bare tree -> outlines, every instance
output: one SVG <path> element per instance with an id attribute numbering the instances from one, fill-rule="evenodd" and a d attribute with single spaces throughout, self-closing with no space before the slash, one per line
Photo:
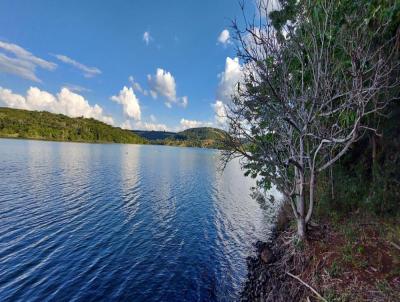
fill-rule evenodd
<path id="1" fill-rule="evenodd" d="M 249 22 L 244 12 L 245 25 L 243 29 L 235 21 L 233 25 L 238 43 L 238 52 L 244 66 L 244 81 L 240 83 L 227 112 L 229 127 L 229 138 L 226 143 L 227 150 L 224 154 L 226 161 L 237 156 L 244 158 L 243 165 L 249 175 L 261 177 L 258 185 L 269 187 L 273 184 L 283 193 L 290 202 L 298 225 L 298 234 L 301 239 L 306 238 L 306 227 L 312 217 L 315 200 L 315 184 L 320 173 L 332 165 L 345 154 L 349 147 L 367 131 L 377 131 L 366 123 L 368 116 L 381 113 L 391 100 L 388 96 L 388 92 L 399 85 L 399 78 L 393 75 L 399 70 L 398 50 L 399 31 L 390 34 L 388 20 L 373 20 L 374 24 L 370 26 L 371 14 L 365 6 L 339 17 L 340 1 L 333 0 L 317 1 L 305 0 L 296 4 L 296 14 L 280 28 L 275 28 L 269 18 L 268 1 L 259 2 L 257 15 Z M 304 196 L 307 188 L 309 196 Z"/>

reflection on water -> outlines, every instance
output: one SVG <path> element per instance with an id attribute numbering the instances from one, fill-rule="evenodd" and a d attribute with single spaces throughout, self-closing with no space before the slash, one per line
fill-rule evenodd
<path id="1" fill-rule="evenodd" d="M 11 140 L 0 140 L 0 301 L 7 301 L 137 301 L 233 301 L 237 298 L 246 274 L 246 259 L 254 250 L 253 243 L 268 238 L 270 219 L 257 203 L 249 197 L 249 188 L 255 185 L 252 180 L 244 177 L 237 162 L 232 162 L 222 174 L 218 169 L 218 151 L 191 148 L 127 145 L 99 145 Z"/>

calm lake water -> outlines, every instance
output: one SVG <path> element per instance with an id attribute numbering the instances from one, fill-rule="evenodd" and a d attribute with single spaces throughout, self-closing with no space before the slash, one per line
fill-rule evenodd
<path id="1" fill-rule="evenodd" d="M 258 203 L 249 197 L 249 188 L 254 185 L 252 180 L 244 177 L 237 162 L 230 163 L 224 173 L 218 171 L 218 151 L 205 149 L 111 144 L 105 145 L 0 139 L 0 301 L 236 301 L 246 275 L 246 258 L 254 252 L 254 243 L 258 240 L 266 240 L 269 232 L 269 215 L 261 209 Z"/>

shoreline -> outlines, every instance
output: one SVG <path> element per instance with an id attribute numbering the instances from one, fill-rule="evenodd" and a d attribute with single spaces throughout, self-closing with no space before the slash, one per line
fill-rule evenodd
<path id="1" fill-rule="evenodd" d="M 222 141 L 226 133 L 220 129 L 209 127 L 196 127 L 188 128 L 179 132 L 170 132 L 171 135 L 163 137 L 164 131 L 129 130 L 114 126 L 92 118 L 76 117 L 71 117 L 61 114 L 57 114 L 46 111 L 40 111 L 19 109 L 4 107 L 0 107 L 0 137 L 11 139 L 25 139 L 41 141 L 70 142 L 96 144 L 118 144 L 151 145 L 164 145 L 180 147 L 188 147 L 219 150 L 222 146 Z M 149 137 L 150 133 L 153 138 Z"/>
<path id="2" fill-rule="evenodd" d="M 260 301 L 275 302 L 298 301 L 336 301 L 340 302 L 353 301 L 397 301 L 400 296 L 400 248 L 397 236 L 399 229 L 396 218 L 392 219 L 366 216 L 356 213 L 352 213 L 352 220 L 344 216 L 340 222 L 324 217 L 324 223 L 309 228 L 309 237 L 305 243 L 296 242 L 296 231 L 294 225 L 282 228 L 278 224 L 268 242 L 256 242 L 256 255 L 247 259 L 248 272 L 245 284 L 240 296 L 241 301 Z"/>
<path id="3" fill-rule="evenodd" d="M 147 143 L 120 143 L 104 141 L 85 141 L 65 140 L 58 140 L 54 139 L 38 138 L 26 137 L 6 136 L 1 136 L 0 134 L 0 139 L 22 140 L 42 141 L 45 142 L 60 142 L 71 143 L 96 144 L 101 145 L 114 144 L 133 145 L 151 145 Z"/>
<path id="4" fill-rule="evenodd" d="M 30 140 L 35 141 L 50 142 L 73 143 L 85 144 L 106 145 L 129 145 L 152 146 L 156 146 L 173 147 L 184 148 L 205 149 L 212 150 L 221 151 L 221 149 L 215 148 L 201 147 L 191 146 L 175 145 L 161 144 L 148 142 L 146 143 L 128 143 L 101 141 L 85 141 L 63 140 L 56 140 L 41 138 L 22 137 L 10 136 L 1 136 L 0 134 L 0 139 L 23 140 Z"/>

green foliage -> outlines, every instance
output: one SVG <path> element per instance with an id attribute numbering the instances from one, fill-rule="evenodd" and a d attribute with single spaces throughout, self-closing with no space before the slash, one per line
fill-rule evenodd
<path id="1" fill-rule="evenodd" d="M 332 171 L 334 196 L 331 195 L 332 188 L 331 178 L 328 171 L 319 177 L 318 185 L 318 196 L 319 204 L 317 209 L 320 215 L 328 214 L 332 215 L 335 211 L 339 213 L 344 213 L 353 212 L 359 209 L 377 214 L 395 216 L 400 206 L 400 126 L 399 122 L 400 116 L 400 103 L 393 103 L 386 111 L 388 118 L 381 120 L 380 128 L 381 136 L 376 136 L 376 150 L 375 163 L 373 159 L 372 133 L 366 135 L 354 145 L 348 153 L 334 166 Z"/>
<path id="2" fill-rule="evenodd" d="M 299 239 L 300 238 L 297 238 L 294 243 L 295 250 L 298 252 L 304 251 L 305 247 L 305 245 L 304 241 Z"/>
<path id="3" fill-rule="evenodd" d="M 188 129 L 177 133 L 161 131 L 133 131 L 143 137 L 150 140 L 154 144 L 191 147 L 210 148 L 220 149 L 224 147 L 224 140 L 227 135 L 225 131 L 219 129 L 208 127 L 201 127 Z"/>
<path id="4" fill-rule="evenodd" d="M 342 266 L 335 260 L 334 260 L 331 265 L 332 266 L 328 267 L 327 272 L 328 272 L 330 277 L 333 278 L 335 278 L 339 277 L 343 270 Z"/>
<path id="5" fill-rule="evenodd" d="M 384 294 L 387 294 L 391 292 L 391 287 L 387 280 L 379 280 L 376 282 L 376 286 L 377 290 Z"/>
<path id="6" fill-rule="evenodd" d="M 42 140 L 86 142 L 107 143 L 120 143 L 143 144 L 147 141 L 130 131 L 108 125 L 104 123 L 91 118 L 89 119 L 81 117 L 75 118 L 71 118 L 61 114 L 55 114 L 47 112 L 31 111 L 7 108 L 0 108 L 0 137 L 37 139 Z"/>
<path id="7" fill-rule="evenodd" d="M 374 80 L 380 78 L 386 83 L 393 82 L 388 78 L 396 78 L 397 69 L 391 71 L 389 67 L 399 58 L 392 53 L 400 18 L 398 1 L 366 0 L 323 1 L 301 0 L 279 0 L 281 9 L 270 13 L 265 19 L 270 21 L 263 23 L 261 17 L 259 23 L 245 20 L 246 29 L 241 31 L 235 23 L 239 45 L 239 54 L 244 66 L 252 66 L 247 71 L 244 83 L 245 90 L 238 89 L 238 93 L 232 98 L 233 108 L 230 113 L 230 132 L 236 139 L 230 148 L 248 160 L 243 165 L 246 175 L 257 179 L 260 186 L 268 189 L 273 183 L 290 198 L 295 198 L 295 192 L 304 192 L 303 186 L 315 178 L 319 182 L 328 167 L 346 152 L 349 145 L 361 137 L 370 124 L 368 118 L 379 124 L 378 118 L 368 116 L 371 109 L 382 108 L 378 105 L 389 101 L 381 95 L 390 93 L 398 83 L 383 85 Z M 351 160 L 350 167 L 341 165 L 345 158 L 334 170 L 334 191 L 338 192 L 334 198 L 343 208 L 356 209 L 367 200 L 366 196 L 376 204 L 379 196 L 388 192 L 384 185 L 386 177 L 374 177 L 374 183 L 377 187 L 375 194 L 370 194 L 371 183 L 364 181 L 369 169 L 366 165 L 352 165 L 358 161 Z M 269 12 L 261 6 L 259 15 Z M 329 200 L 329 186 L 324 197 Z M 243 146 L 242 140 L 247 140 L 247 146 Z M 382 73 L 383 68 L 388 70 L 386 74 Z M 376 97 L 372 95 L 371 91 L 376 91 Z M 243 154 L 243 149 L 249 153 Z"/>
<path id="8" fill-rule="evenodd" d="M 325 291 L 323 297 L 329 302 L 348 302 L 352 301 L 351 298 L 351 293 L 345 292 L 341 292 L 339 293 L 337 292 L 333 289 L 329 289 Z"/>
<path id="9" fill-rule="evenodd" d="M 183 131 L 178 133 L 179 135 L 183 136 L 187 139 L 198 139 L 202 140 L 204 139 L 223 140 L 225 137 L 226 133 L 222 130 L 214 128 L 208 127 L 198 127 L 200 128 L 195 128 L 187 129 Z"/>
<path id="10" fill-rule="evenodd" d="M 161 131 L 155 131 L 137 130 L 133 130 L 134 133 L 146 139 L 151 141 L 162 140 L 172 137 L 173 137 L 177 134 L 175 132 Z"/>
<path id="11" fill-rule="evenodd" d="M 269 15 L 270 18 L 274 27 L 279 30 L 286 24 L 288 20 L 293 22 L 294 21 L 297 14 L 298 6 L 299 6 L 299 2 L 295 0 L 281 0 L 281 5 L 283 9 L 274 11 L 272 11 Z"/>

